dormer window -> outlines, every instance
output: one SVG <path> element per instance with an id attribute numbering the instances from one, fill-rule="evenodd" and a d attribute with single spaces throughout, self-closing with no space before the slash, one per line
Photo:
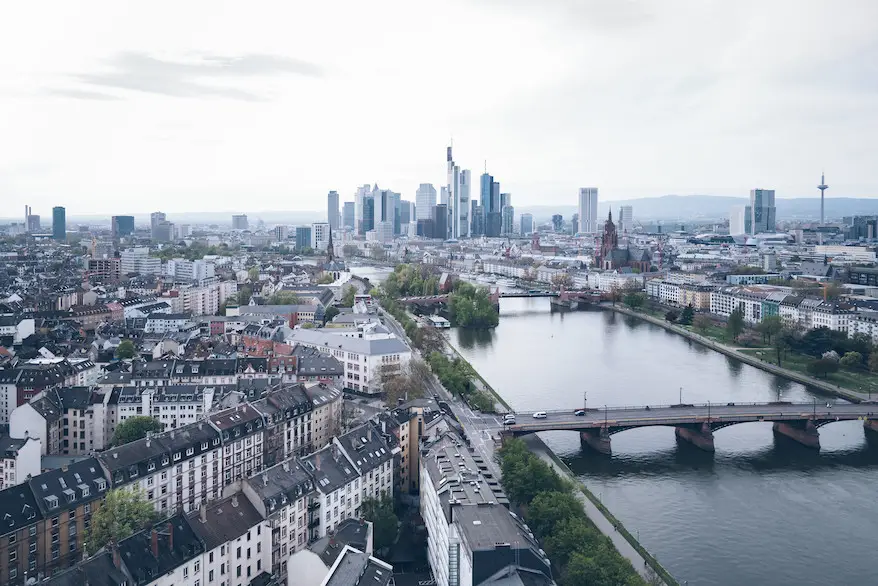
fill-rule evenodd
<path id="1" fill-rule="evenodd" d="M 45 497 L 45 500 L 49 509 L 53 509 L 58 507 L 58 498 L 54 495 L 50 495 Z"/>
<path id="2" fill-rule="evenodd" d="M 222 436 L 223 438 L 223 440 L 228 441 L 230 438 L 229 432 L 228 431 L 224 431 Z"/>
<path id="3" fill-rule="evenodd" d="M 147 468 L 150 472 L 155 470 L 156 466 L 154 461 L 150 461 L 148 464 Z"/>
<path id="4" fill-rule="evenodd" d="M 212 443 L 214 446 L 218 446 L 220 442 L 220 439 L 218 438 L 214 438 L 212 442 Z"/>
<path id="5" fill-rule="evenodd" d="M 167 455 L 166 455 L 162 457 L 162 461 L 161 462 L 163 466 L 165 466 L 169 464 L 169 459 Z"/>
<path id="6" fill-rule="evenodd" d="M 248 423 L 246 426 L 246 430 L 248 433 L 253 431 L 253 427 L 252 423 Z"/>
<path id="7" fill-rule="evenodd" d="M 187 447 L 186 454 L 188 456 L 190 456 L 194 454 L 194 449 L 193 447 L 189 447 L 188 449 Z"/>
<path id="8" fill-rule="evenodd" d="M 106 481 L 102 478 L 98 478 L 94 480 L 99 491 L 104 491 L 106 488 Z"/>
<path id="9" fill-rule="evenodd" d="M 207 450 L 208 448 L 208 442 L 202 442 L 201 447 L 202 450 Z"/>
<path id="10" fill-rule="evenodd" d="M 129 477 L 132 478 L 136 478 L 138 475 L 138 470 L 137 466 L 131 466 L 129 469 Z"/>
<path id="11" fill-rule="evenodd" d="M 173 455 L 173 460 L 176 461 L 180 460 L 182 456 L 181 452 L 178 452 Z"/>

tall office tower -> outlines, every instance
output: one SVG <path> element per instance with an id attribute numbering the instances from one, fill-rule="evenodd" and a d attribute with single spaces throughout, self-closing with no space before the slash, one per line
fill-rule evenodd
<path id="1" fill-rule="evenodd" d="M 776 231 L 776 221 L 775 190 L 753 189 L 750 194 L 751 220 L 751 224 L 752 234 L 765 233 L 770 233 Z"/>
<path id="2" fill-rule="evenodd" d="M 499 237 L 501 232 L 502 224 L 502 214 L 498 211 L 496 212 L 492 211 L 485 214 L 485 228 L 484 235 L 488 237 Z"/>
<path id="3" fill-rule="evenodd" d="M 429 183 L 421 183 L 416 192 L 416 200 L 415 200 L 417 216 L 417 220 L 426 219 L 431 219 L 432 209 L 436 204 L 437 194 L 435 187 Z"/>
<path id="4" fill-rule="evenodd" d="M 399 205 L 400 213 L 399 215 L 400 219 L 400 224 L 404 226 L 415 220 L 414 205 L 411 201 L 402 200 Z"/>
<path id="5" fill-rule="evenodd" d="M 344 202 L 342 213 L 342 227 L 354 229 L 356 228 L 356 217 L 355 215 L 356 211 L 355 202 Z"/>
<path id="6" fill-rule="evenodd" d="M 152 239 L 156 239 L 156 229 L 160 222 L 166 221 L 166 217 L 165 213 L 161 212 L 154 212 L 150 214 L 150 234 Z"/>
<path id="7" fill-rule="evenodd" d="M 740 235 L 752 234 L 752 219 L 750 206 L 737 206 L 731 209 L 729 228 L 729 234 L 733 236 Z"/>
<path id="8" fill-rule="evenodd" d="M 25 204 L 25 208 L 24 215 L 25 222 L 24 223 L 26 231 L 30 231 L 27 229 L 29 222 L 29 218 L 31 214 L 31 210 L 29 206 Z"/>
<path id="9" fill-rule="evenodd" d="M 472 173 L 468 168 L 460 171 L 460 182 L 459 213 L 459 236 L 460 238 L 469 236 L 470 220 L 470 207 L 471 195 Z"/>
<path id="10" fill-rule="evenodd" d="M 512 205 L 507 205 L 502 208 L 502 218 L 501 235 L 508 236 L 514 234 L 514 209 Z"/>
<path id="11" fill-rule="evenodd" d="M 111 220 L 112 234 L 112 238 L 119 238 L 130 235 L 134 233 L 134 216 L 112 216 Z"/>
<path id="12" fill-rule="evenodd" d="M 157 223 L 153 231 L 152 239 L 156 242 L 169 242 L 173 240 L 175 236 L 174 228 L 174 224 L 166 220 L 162 220 Z"/>
<path id="13" fill-rule="evenodd" d="M 52 229 L 53 239 L 57 241 L 66 241 L 66 209 L 60 205 L 52 208 Z"/>
<path id="14" fill-rule="evenodd" d="M 447 186 L 441 186 L 440 189 L 439 201 L 440 205 L 444 205 L 449 206 L 449 195 Z"/>
<path id="15" fill-rule="evenodd" d="M 329 191 L 327 198 L 327 221 L 330 225 L 330 229 L 335 230 L 339 228 L 340 217 L 339 208 L 339 195 L 337 191 Z"/>
<path id="16" fill-rule="evenodd" d="M 387 199 L 388 209 L 386 215 L 385 221 L 392 223 L 392 232 L 393 236 L 398 236 L 401 232 L 401 194 L 390 191 L 389 190 Z"/>
<path id="17" fill-rule="evenodd" d="M 494 182 L 493 177 L 486 172 L 480 176 L 480 205 L 482 208 L 484 215 L 492 211 L 491 202 L 492 186 Z"/>
<path id="18" fill-rule="evenodd" d="M 563 227 L 563 216 L 560 214 L 554 214 L 551 219 L 553 227 L 553 232 L 561 232 Z"/>
<path id="19" fill-rule="evenodd" d="M 361 236 L 365 234 L 364 226 L 365 202 L 365 198 L 371 195 L 371 187 L 368 185 L 364 185 L 357 188 L 355 195 L 355 221 L 354 228 L 357 234 Z"/>
<path id="20" fill-rule="evenodd" d="M 448 205 L 440 204 L 433 207 L 433 215 L 432 219 L 433 225 L 433 237 L 445 240 L 449 238 L 449 231 L 448 220 L 449 218 Z"/>
<path id="21" fill-rule="evenodd" d="M 278 225 L 273 228 L 273 232 L 274 240 L 280 242 L 284 242 L 287 238 L 288 230 L 287 226 L 282 225 Z"/>
<path id="22" fill-rule="evenodd" d="M 454 163 L 452 152 L 452 148 L 450 145 L 447 149 L 447 203 L 449 210 L 449 231 L 450 237 L 456 239 L 467 233 L 466 229 L 461 233 L 461 219 L 467 217 L 468 210 L 463 210 L 462 175 L 460 167 Z M 468 200 L 465 205 L 469 206 Z"/>
<path id="23" fill-rule="evenodd" d="M 500 193 L 500 206 L 501 212 L 504 207 L 512 205 L 511 194 L 507 193 Z"/>
<path id="24" fill-rule="evenodd" d="M 311 240 L 312 228 L 309 226 L 300 226 L 295 228 L 295 248 L 300 251 L 311 247 Z"/>
<path id="25" fill-rule="evenodd" d="M 501 201 L 500 184 L 497 180 L 492 183 L 491 198 L 491 212 L 495 212 L 500 213 L 502 209 Z"/>
<path id="26" fill-rule="evenodd" d="M 530 235 L 533 231 L 534 226 L 533 221 L 533 215 L 529 213 L 525 213 L 520 215 L 520 235 L 525 236 Z"/>
<path id="27" fill-rule="evenodd" d="M 579 215 L 580 214 L 576 213 L 572 215 L 571 224 L 571 231 L 574 235 L 578 233 L 579 231 Z"/>
<path id="28" fill-rule="evenodd" d="M 477 200 L 473 199 L 471 202 L 471 220 L 470 237 L 482 237 L 485 233 L 485 216 L 484 211 L 481 205 L 479 205 Z"/>
<path id="29" fill-rule="evenodd" d="M 580 188 L 579 193 L 579 232 L 591 234 L 597 233 L 597 228 L 598 188 L 592 187 L 590 188 Z"/>
<path id="30" fill-rule="evenodd" d="M 368 232 L 374 229 L 375 223 L 375 198 L 370 195 L 370 196 L 363 198 L 363 215 L 361 223 L 362 235 L 364 235 Z"/>
<path id="31" fill-rule="evenodd" d="M 232 215 L 232 230 L 246 230 L 249 228 L 248 219 L 245 214 L 241 214 L 237 215 Z"/>
<path id="32" fill-rule="evenodd" d="M 620 206 L 619 223 L 618 230 L 623 233 L 628 232 L 633 230 L 633 206 L 629 205 Z"/>
<path id="33" fill-rule="evenodd" d="M 326 251 L 330 238 L 330 224 L 327 222 L 319 222 L 311 224 L 311 248 L 316 251 Z"/>

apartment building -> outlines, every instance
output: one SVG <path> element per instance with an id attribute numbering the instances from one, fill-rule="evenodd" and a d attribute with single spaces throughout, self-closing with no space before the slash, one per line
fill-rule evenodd
<path id="1" fill-rule="evenodd" d="M 270 466 L 287 459 L 294 455 L 303 455 L 311 452 L 313 447 L 312 424 L 312 403 L 303 386 L 292 384 L 285 384 L 272 390 L 263 398 L 252 403 L 252 407 L 265 418 L 264 445 L 264 466 Z"/>
<path id="2" fill-rule="evenodd" d="M 223 484 L 227 486 L 233 482 L 249 477 L 263 469 L 265 423 L 262 414 L 251 405 L 247 403 L 210 415 L 208 419 L 213 426 L 221 433 L 223 448 Z"/>
<path id="3" fill-rule="evenodd" d="M 157 434 L 110 449 L 97 456 L 114 488 L 125 487 L 135 487 L 141 490 L 158 513 L 170 514 L 177 510 L 188 512 L 194 510 L 203 503 L 219 498 L 222 488 L 222 472 L 223 468 L 221 438 L 219 431 L 205 421 L 179 429 Z"/>
<path id="4" fill-rule="evenodd" d="M 3 436 L 0 440 L 0 491 L 21 483 L 39 474 L 41 469 L 40 441 L 32 436 L 19 439 Z"/>

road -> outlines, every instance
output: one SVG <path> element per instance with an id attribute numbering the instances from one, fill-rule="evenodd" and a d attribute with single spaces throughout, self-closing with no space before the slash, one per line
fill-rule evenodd
<path id="1" fill-rule="evenodd" d="M 815 402 L 810 403 L 784 404 L 768 403 L 691 405 L 594 409 L 587 410 L 584 416 L 576 416 L 573 409 L 565 411 L 549 411 L 544 419 L 534 418 L 532 412 L 516 414 L 517 424 L 509 426 L 510 431 L 528 432 L 563 429 L 581 429 L 606 427 L 622 428 L 707 422 L 728 424 L 758 421 L 800 421 L 809 419 L 846 421 L 870 418 L 878 412 L 878 405 L 866 403 L 855 404 L 837 403 Z"/>

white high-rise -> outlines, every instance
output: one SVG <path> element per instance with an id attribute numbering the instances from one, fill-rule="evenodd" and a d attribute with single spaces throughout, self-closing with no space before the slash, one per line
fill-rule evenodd
<path id="1" fill-rule="evenodd" d="M 329 242 L 330 226 L 329 222 L 320 222 L 318 223 L 313 223 L 311 227 L 311 248 L 316 251 L 325 251 Z"/>
<path id="2" fill-rule="evenodd" d="M 629 205 L 620 206 L 619 221 L 619 231 L 623 233 L 632 231 L 633 227 L 633 206 Z"/>
<path id="3" fill-rule="evenodd" d="M 597 233 L 598 188 L 594 187 L 579 189 L 579 203 L 578 207 L 580 228 L 578 229 L 583 233 Z"/>
<path id="4" fill-rule="evenodd" d="M 460 185 L 461 181 L 460 172 L 460 167 L 454 163 L 452 152 L 452 147 L 447 147 L 447 192 L 449 212 L 449 230 L 450 238 L 457 239 L 460 235 Z"/>
<path id="5" fill-rule="evenodd" d="M 421 183 L 416 192 L 416 218 L 419 220 L 428 220 L 432 218 L 432 208 L 436 205 L 437 193 L 435 187 L 429 183 Z"/>
<path id="6" fill-rule="evenodd" d="M 470 221 L 470 199 L 472 179 L 471 170 L 465 169 L 460 172 L 460 194 L 458 212 L 460 237 L 465 237 L 469 235 Z"/>

